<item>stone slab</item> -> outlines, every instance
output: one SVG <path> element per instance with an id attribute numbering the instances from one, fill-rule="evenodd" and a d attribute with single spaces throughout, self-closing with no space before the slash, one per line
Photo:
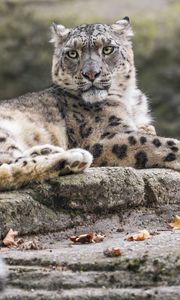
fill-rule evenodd
<path id="1" fill-rule="evenodd" d="M 180 173 L 174 171 L 162 169 L 138 170 L 131 168 L 120 168 L 92 168 L 83 174 L 65 176 L 43 183 L 32 185 L 18 191 L 13 191 L 0 193 L 0 233 L 1 237 L 5 235 L 10 228 L 17 230 L 21 234 L 44 233 L 55 231 L 63 231 L 80 226 L 87 226 L 102 221 L 107 217 L 109 221 L 115 218 L 123 222 L 126 215 L 134 210 L 145 208 L 154 208 L 157 214 L 165 213 L 168 219 L 179 212 L 180 202 Z"/>

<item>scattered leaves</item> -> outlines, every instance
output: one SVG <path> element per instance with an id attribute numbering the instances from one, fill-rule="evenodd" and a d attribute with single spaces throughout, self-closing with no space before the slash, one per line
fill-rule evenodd
<path id="1" fill-rule="evenodd" d="M 70 239 L 72 242 L 77 243 L 83 244 L 88 243 L 97 243 L 103 241 L 105 237 L 106 236 L 99 233 L 98 234 L 96 233 L 91 232 L 87 234 L 84 234 L 76 236 L 71 236 Z"/>
<path id="2" fill-rule="evenodd" d="M 137 234 L 131 235 L 127 237 L 128 241 L 143 241 L 147 239 L 151 238 L 151 236 L 149 232 L 150 231 L 148 231 L 145 229 L 141 231 Z"/>
<path id="3" fill-rule="evenodd" d="M 122 255 L 122 253 L 120 249 L 121 248 L 115 247 L 111 248 L 107 248 L 105 251 L 104 249 L 104 255 L 110 257 L 117 257 Z"/>
<path id="4" fill-rule="evenodd" d="M 175 230 L 180 229 L 180 216 L 176 215 L 172 221 L 172 222 L 168 224 Z"/>
<path id="5" fill-rule="evenodd" d="M 22 238 L 16 239 L 15 238 L 17 237 L 18 233 L 17 231 L 12 231 L 14 230 L 10 229 L 6 236 L 3 240 L 2 242 L 5 247 L 12 248 L 16 248 L 22 250 L 38 250 L 43 249 L 43 247 L 39 242 L 37 239 L 30 240 L 26 240 Z"/>
<path id="6" fill-rule="evenodd" d="M 17 246 L 17 244 L 15 240 L 15 238 L 18 234 L 18 233 L 17 231 L 13 231 L 11 228 L 5 237 L 2 242 L 3 242 L 3 245 L 9 248 L 11 248 L 15 246 Z"/>

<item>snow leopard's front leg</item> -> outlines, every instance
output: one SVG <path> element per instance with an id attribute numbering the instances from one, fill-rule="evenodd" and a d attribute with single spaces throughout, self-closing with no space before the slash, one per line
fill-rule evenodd
<path id="1" fill-rule="evenodd" d="M 170 138 L 166 138 L 150 135 L 143 135 L 140 133 L 135 133 L 127 134 L 121 133 L 123 134 L 116 134 L 100 140 L 98 143 L 91 145 L 89 151 L 93 154 L 94 160 L 93 166 L 128 166 L 140 169 L 157 167 L 162 168 L 169 168 L 180 171 L 180 141 L 175 139 Z"/>
<path id="2" fill-rule="evenodd" d="M 29 150 L 23 153 L 23 156 L 18 158 L 16 161 L 10 164 L 2 164 L 0 167 L 0 190 L 16 189 L 29 183 L 35 181 L 40 181 L 48 179 L 67 174 L 75 173 L 79 173 L 87 169 L 91 165 L 92 161 L 92 155 L 88 151 L 81 149 L 73 149 L 65 151 L 61 148 L 57 151 L 50 153 L 53 147 L 54 146 L 48 148 L 46 144 L 45 147 L 41 146 L 36 146 Z M 25 156 L 25 154 L 29 156 Z"/>

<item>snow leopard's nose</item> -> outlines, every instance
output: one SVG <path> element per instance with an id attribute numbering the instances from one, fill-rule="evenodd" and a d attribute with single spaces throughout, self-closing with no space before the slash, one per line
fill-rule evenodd
<path id="1" fill-rule="evenodd" d="M 86 72 L 82 72 L 82 75 L 87 79 L 93 82 L 100 74 L 101 72 L 100 70 L 99 72 L 90 70 Z"/>
<path id="2" fill-rule="evenodd" d="M 90 59 L 88 60 L 87 60 L 83 66 L 82 71 L 82 75 L 87 79 L 92 82 L 101 74 L 101 68 L 96 60 Z"/>

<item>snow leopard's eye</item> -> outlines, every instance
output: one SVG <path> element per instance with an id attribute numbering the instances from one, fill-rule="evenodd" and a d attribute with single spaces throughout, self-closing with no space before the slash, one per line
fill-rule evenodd
<path id="1" fill-rule="evenodd" d="M 103 54 L 105 55 L 109 55 L 114 51 L 114 47 L 112 46 L 107 46 L 103 48 Z"/>
<path id="2" fill-rule="evenodd" d="M 70 50 L 66 53 L 67 55 L 67 56 L 73 59 L 79 58 L 78 57 L 78 52 L 75 50 Z"/>

